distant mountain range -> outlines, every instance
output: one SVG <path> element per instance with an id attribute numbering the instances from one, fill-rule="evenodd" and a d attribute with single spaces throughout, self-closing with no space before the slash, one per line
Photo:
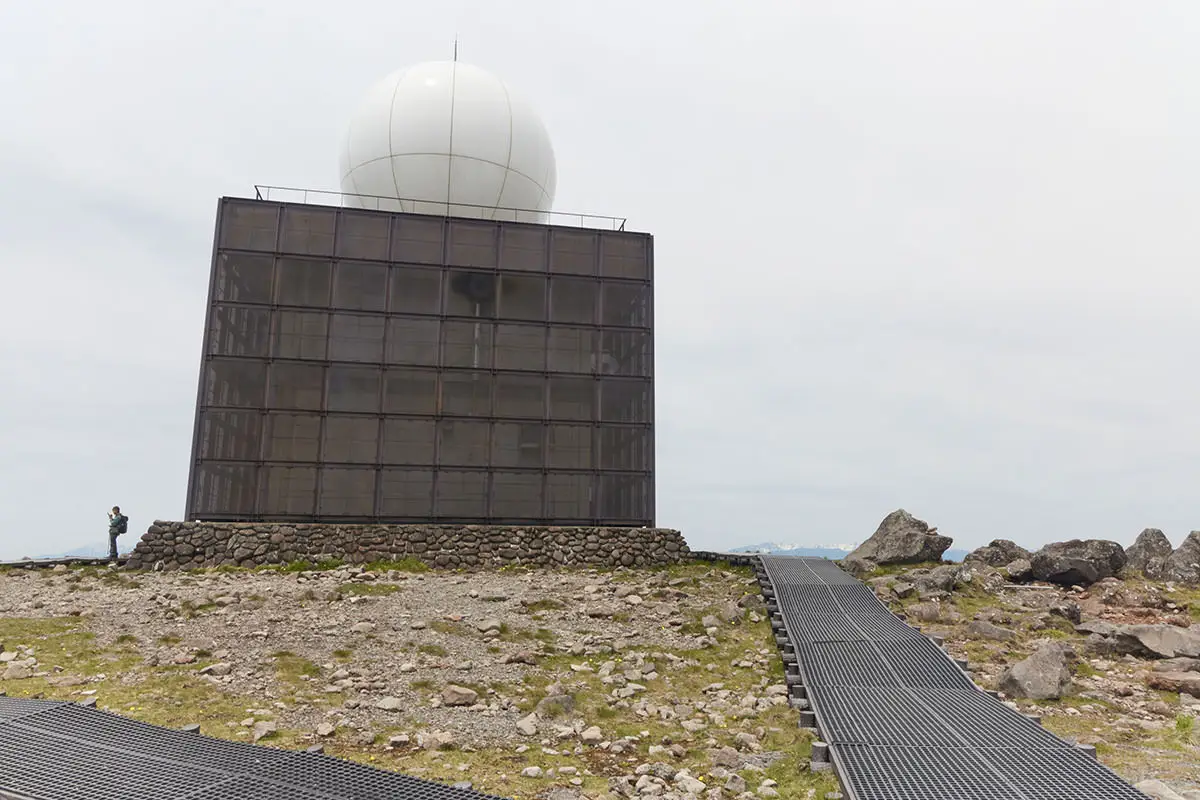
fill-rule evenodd
<path id="1" fill-rule="evenodd" d="M 758 544 L 741 546 L 728 550 L 734 553 L 762 553 L 784 555 L 827 558 L 833 560 L 842 559 L 852 551 L 858 545 L 848 545 L 804 546 L 796 544 L 784 544 L 772 542 L 766 542 Z M 958 562 L 963 560 L 968 553 L 966 550 L 950 549 L 943 554 L 943 560 Z"/>
<path id="2" fill-rule="evenodd" d="M 68 551 L 55 554 L 44 554 L 31 557 L 37 559 L 57 559 L 74 557 L 89 558 L 101 558 L 108 555 L 108 547 L 104 544 L 90 546 L 84 546 Z M 125 549 L 123 542 L 119 546 L 123 553 Z"/>

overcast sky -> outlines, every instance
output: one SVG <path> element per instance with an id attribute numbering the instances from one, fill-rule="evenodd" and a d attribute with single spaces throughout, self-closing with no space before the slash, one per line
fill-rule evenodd
<path id="1" fill-rule="evenodd" d="M 500 75 L 540 108 L 558 153 L 558 210 L 619 215 L 656 236 L 658 520 L 705 549 L 772 540 L 819 544 L 865 540 L 885 514 L 902 506 L 969 548 L 1000 536 L 1030 546 L 1054 539 L 1095 536 L 1129 543 L 1144 526 L 1161 527 L 1176 544 L 1200 522 L 1200 317 L 1200 91 L 1200 3 L 1081 0 L 754 2 L 388 2 L 305 0 L 227 3 L 49 0 L 0 6 L 0 261 L 6 293 L 0 327 L 0 557 L 20 557 L 105 542 L 105 509 L 118 502 L 132 518 L 132 531 L 183 513 L 216 198 L 251 193 L 255 183 L 335 189 L 342 128 L 365 89 L 395 67 L 449 56 L 456 31 L 462 58 Z"/>

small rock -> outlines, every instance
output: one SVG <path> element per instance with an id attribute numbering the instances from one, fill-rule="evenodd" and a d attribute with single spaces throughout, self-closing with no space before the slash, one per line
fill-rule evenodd
<path id="1" fill-rule="evenodd" d="M 478 693 L 474 690 L 466 687 L 450 684 L 445 687 L 441 693 L 441 699 L 443 704 L 447 706 L 467 706 L 474 705 L 478 698 Z"/>
<path id="2" fill-rule="evenodd" d="M 353 625 L 350 630 L 355 633 L 362 633 L 360 634 L 370 633 L 374 631 L 376 627 L 374 623 L 366 621 L 362 621 Z"/>
<path id="3" fill-rule="evenodd" d="M 252 741 L 257 742 L 276 733 L 277 731 L 277 724 L 272 721 L 259 721 L 253 724 L 252 735 Z"/>
<path id="4" fill-rule="evenodd" d="M 326 722 L 327 723 L 322 723 L 317 726 L 316 731 L 317 735 L 321 737 L 327 737 L 331 736 L 335 733 L 336 729 L 333 724 Z"/>
<path id="5" fill-rule="evenodd" d="M 967 631 L 970 635 L 996 641 L 1012 641 L 1018 637 L 1017 631 L 997 626 L 989 622 L 982 620 L 977 620 L 970 623 L 967 627 Z"/>
<path id="6" fill-rule="evenodd" d="M 525 767 L 521 772 L 521 776 L 529 778 L 542 778 L 545 772 L 538 766 Z"/>
<path id="7" fill-rule="evenodd" d="M 517 729 L 522 735 L 529 736 L 533 736 L 537 734 L 538 730 L 537 723 L 538 719 L 536 713 L 532 713 L 527 716 L 517 721 L 516 725 Z"/>
<path id="8" fill-rule="evenodd" d="M 375 708 L 386 711 L 400 711 L 403 707 L 403 702 L 398 698 L 392 696 L 388 696 L 379 700 L 375 705 Z"/>

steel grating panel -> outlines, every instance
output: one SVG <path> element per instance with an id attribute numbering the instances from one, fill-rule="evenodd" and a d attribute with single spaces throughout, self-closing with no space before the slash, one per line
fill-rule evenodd
<path id="1" fill-rule="evenodd" d="M 160 727 L 99 710 L 65 704 L 37 718 L 36 722 L 29 720 L 22 721 L 22 725 L 33 725 L 53 736 L 82 742 L 91 741 L 119 747 L 122 751 L 184 762 L 201 763 L 205 767 L 225 773 L 248 772 L 266 764 L 290 760 L 299 756 L 297 752 L 208 737 L 178 730 Z"/>
<path id="2" fill-rule="evenodd" d="M 44 713 L 64 704 L 56 701 L 15 698 L 0 695 L 0 722 L 20 719 L 37 714 Z"/>
<path id="3" fill-rule="evenodd" d="M 851 612 L 848 617 L 862 633 L 864 638 L 870 640 L 896 640 L 925 639 L 923 634 L 890 613 L 886 616 L 872 613 L 861 613 Z"/>
<path id="4" fill-rule="evenodd" d="M 873 642 L 858 641 L 854 642 L 817 642 L 797 645 L 797 653 L 806 683 L 810 687 L 833 686 L 874 687 L 899 687 L 899 681 L 875 648 Z"/>
<path id="5" fill-rule="evenodd" d="M 969 679 L 949 658 L 946 654 L 930 641 L 924 638 L 907 640 L 843 642 L 818 642 L 797 644 L 797 650 L 807 683 L 813 686 L 894 687 L 966 689 L 974 688 Z"/>
<path id="6" fill-rule="evenodd" d="M 236 776 L 220 783 L 205 787 L 180 799 L 181 800 L 336 800 L 332 795 L 316 793 L 291 785 L 285 785 L 258 778 L 243 776 Z"/>
<path id="7" fill-rule="evenodd" d="M 1147 800 L 1146 796 L 1128 784 L 1090 755 L 1073 748 L 1062 750 L 1046 750 L 1015 748 L 978 749 L 980 756 L 1030 800 Z"/>
<path id="8" fill-rule="evenodd" d="M 492 796 L 469 790 L 460 790 L 412 777 L 384 771 L 322 755 L 304 753 L 298 758 L 283 764 L 272 764 L 255 771 L 256 776 L 303 787 L 310 791 L 340 799 L 355 800 L 362 798 L 403 798 L 407 800 L 451 800 L 455 798 L 481 800 L 501 800 Z"/>
<path id="9" fill-rule="evenodd" d="M 851 585 L 859 583 L 856 579 L 847 573 L 830 560 L 814 558 L 806 560 L 806 566 L 820 579 L 825 583 L 833 585 L 840 584 Z"/>
<path id="10" fill-rule="evenodd" d="M 896 673 L 900 685 L 915 688 L 949 688 L 972 689 L 976 688 L 969 678 L 950 658 L 944 651 L 927 638 L 880 641 L 874 643 L 884 659 Z"/>
<path id="11" fill-rule="evenodd" d="M 977 688 L 941 648 L 890 612 L 868 587 L 825 560 L 770 555 L 761 559 L 773 588 L 822 735 L 829 741 L 832 758 L 851 800 L 1148 800 L 1093 758 Z"/>
<path id="12" fill-rule="evenodd" d="M 951 747 L 962 746 L 962 741 L 909 690 L 901 688 L 814 687 L 809 690 L 809 699 L 818 716 L 826 741 L 832 744 L 906 745 Z"/>
<path id="13" fill-rule="evenodd" d="M 125 800 L 286 800 L 502 800 L 471 790 L 464 790 L 329 757 L 210 738 L 198 734 L 163 728 L 68 703 L 22 704 L 9 701 L 0 704 L 10 715 L 31 708 L 41 709 L 17 719 L 0 720 L 0 795 L 7 793 L 31 800 L 98 800 L 119 797 Z"/>
<path id="14" fill-rule="evenodd" d="M 0 789 L 39 799 L 99 800 L 118 797 L 124 800 L 159 800 L 180 797 L 226 777 L 218 771 L 124 751 L 118 746 L 83 744 L 25 725 L 10 723 L 0 726 Z"/>
<path id="15" fill-rule="evenodd" d="M 838 642 L 864 641 L 864 634 L 846 615 L 829 615 L 816 612 L 808 613 L 793 613 L 785 616 L 785 623 L 794 643 Z"/>
<path id="16" fill-rule="evenodd" d="M 773 584 L 777 588 L 784 586 L 821 585 L 826 583 L 805 563 L 808 559 L 787 557 L 763 557 L 762 562 Z"/>
<path id="17" fill-rule="evenodd" d="M 869 745 L 831 745 L 831 750 L 853 800 L 1026 800 L 1015 787 L 971 749 L 959 748 L 885 747 Z"/>
<path id="18" fill-rule="evenodd" d="M 932 689 L 912 689 L 912 694 L 935 714 L 952 726 L 966 744 L 977 747 L 1006 747 L 1064 749 L 1072 749 L 1072 746 L 1027 717 L 1015 711 L 994 697 L 976 690 Z"/>

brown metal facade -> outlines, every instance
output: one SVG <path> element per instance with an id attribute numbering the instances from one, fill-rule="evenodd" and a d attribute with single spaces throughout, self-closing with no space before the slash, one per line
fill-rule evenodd
<path id="1" fill-rule="evenodd" d="M 219 205 L 186 512 L 187 519 L 653 526 L 654 522 L 653 237 L 636 233 L 347 209 L 224 197 Z"/>

